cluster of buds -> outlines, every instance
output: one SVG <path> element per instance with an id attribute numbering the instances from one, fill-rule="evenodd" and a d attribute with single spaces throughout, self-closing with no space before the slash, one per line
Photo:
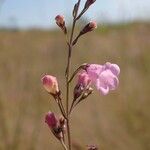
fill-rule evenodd
<path id="1" fill-rule="evenodd" d="M 61 140 L 64 136 L 66 128 L 66 122 L 64 118 L 62 117 L 61 117 L 58 119 L 55 115 L 54 113 L 50 112 L 48 112 L 45 117 L 45 121 L 49 127 L 52 132 L 58 140 Z"/>
<path id="2" fill-rule="evenodd" d="M 67 34 L 67 29 L 65 23 L 64 16 L 60 15 L 57 15 L 55 18 L 56 23 L 61 29 L 64 33 L 65 34 Z"/>

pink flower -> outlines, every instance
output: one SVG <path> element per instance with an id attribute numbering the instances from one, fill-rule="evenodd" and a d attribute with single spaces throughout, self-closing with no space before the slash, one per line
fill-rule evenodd
<path id="1" fill-rule="evenodd" d="M 103 65 L 93 64 L 89 65 L 89 67 L 87 69 L 87 73 L 92 82 L 100 92 L 104 95 L 108 94 L 110 90 L 115 90 L 117 87 L 119 83 L 118 76 L 120 72 L 120 69 L 118 65 L 109 63 L 108 61 L 107 63 Z"/>
<path id="2" fill-rule="evenodd" d="M 58 93 L 59 92 L 58 83 L 56 77 L 49 75 L 45 75 L 44 78 L 43 76 L 41 80 L 46 91 L 51 94 L 55 94 L 54 95 Z"/>
<path id="3" fill-rule="evenodd" d="M 48 125 L 50 129 L 57 128 L 58 124 L 58 121 L 54 114 L 55 113 L 53 113 L 49 111 L 46 115 L 45 117 L 45 121 Z"/>

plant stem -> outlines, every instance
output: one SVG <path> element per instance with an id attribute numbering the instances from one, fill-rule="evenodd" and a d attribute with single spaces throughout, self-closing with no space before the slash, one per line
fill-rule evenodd
<path id="1" fill-rule="evenodd" d="M 70 83 L 67 81 L 69 81 L 69 77 L 70 67 L 71 59 L 72 45 L 73 34 L 74 30 L 75 24 L 76 21 L 74 19 L 72 30 L 69 44 L 68 55 L 68 60 L 66 72 L 66 87 L 67 85 L 66 90 L 66 108 L 67 122 L 67 127 L 68 141 L 69 150 L 71 150 L 71 138 L 70 131 L 69 116 L 69 95 Z"/>
<path id="2" fill-rule="evenodd" d="M 66 109 L 67 125 L 67 130 L 68 142 L 68 146 L 69 150 L 71 150 L 72 149 L 71 144 L 71 138 L 70 129 L 70 125 L 69 110 L 69 97 L 70 83 L 67 81 L 69 81 L 70 69 L 71 59 L 72 49 L 73 45 L 72 45 L 74 33 L 76 22 L 77 21 L 76 18 L 77 16 L 80 3 L 81 0 L 78 0 L 76 13 L 73 19 L 73 21 L 71 33 L 70 39 L 67 44 L 68 44 L 68 58 L 66 70 L 66 75 L 65 73 L 66 79 Z"/>
<path id="3" fill-rule="evenodd" d="M 69 114 L 71 114 L 71 112 L 74 106 L 75 100 L 73 100 L 69 111 Z"/>
<path id="4" fill-rule="evenodd" d="M 61 143 L 64 149 L 64 150 L 68 150 L 63 140 L 61 140 Z"/>

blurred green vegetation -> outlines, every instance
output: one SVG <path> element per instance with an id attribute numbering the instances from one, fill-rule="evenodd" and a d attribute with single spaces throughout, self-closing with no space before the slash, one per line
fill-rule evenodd
<path id="1" fill-rule="evenodd" d="M 102 96 L 95 90 L 93 95 L 91 96 L 76 108 L 72 117 L 72 134 L 74 149 L 85 149 L 86 144 L 97 144 L 100 150 L 150 150 L 150 95 L 149 91 L 150 87 L 150 23 L 136 23 L 120 26 L 106 26 L 98 28 L 95 32 L 87 34 L 87 36 L 82 37 L 73 50 L 72 67 L 72 71 L 81 64 L 86 62 L 103 64 L 107 61 L 117 63 L 121 69 L 119 90 L 112 92 L 107 96 Z M 0 150 L 60 150 L 61 146 L 53 136 L 44 122 L 44 116 L 46 112 L 50 110 L 59 113 L 54 100 L 46 93 L 41 84 L 40 78 L 43 74 L 48 73 L 57 77 L 59 81 L 62 91 L 64 91 L 64 74 L 66 62 L 67 47 L 64 43 L 65 39 L 62 33 L 57 31 L 42 31 L 35 30 L 31 31 L 20 31 L 16 32 L 6 31 L 0 31 Z M 72 88 L 75 86 L 72 83 Z"/>

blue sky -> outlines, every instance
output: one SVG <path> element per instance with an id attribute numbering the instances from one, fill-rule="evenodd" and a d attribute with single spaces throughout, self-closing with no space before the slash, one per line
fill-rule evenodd
<path id="1" fill-rule="evenodd" d="M 56 24 L 55 23 L 54 19 L 57 14 L 64 14 L 68 21 L 70 19 L 71 15 L 71 11 L 73 6 L 76 1 L 77 0 L 58 0 L 52 1 L 54 0 L 0 0 L 0 25 L 3 26 L 14 26 L 26 28 L 31 27 L 40 27 L 47 28 L 52 27 Z M 102 23 L 109 22 L 118 22 L 122 21 L 124 22 L 128 21 L 141 20 L 150 20 L 150 0 L 97 0 L 96 2 L 89 10 L 84 16 L 86 18 L 90 20 L 93 19 Z M 86 0 L 82 0 L 82 7 L 85 1 Z"/>

